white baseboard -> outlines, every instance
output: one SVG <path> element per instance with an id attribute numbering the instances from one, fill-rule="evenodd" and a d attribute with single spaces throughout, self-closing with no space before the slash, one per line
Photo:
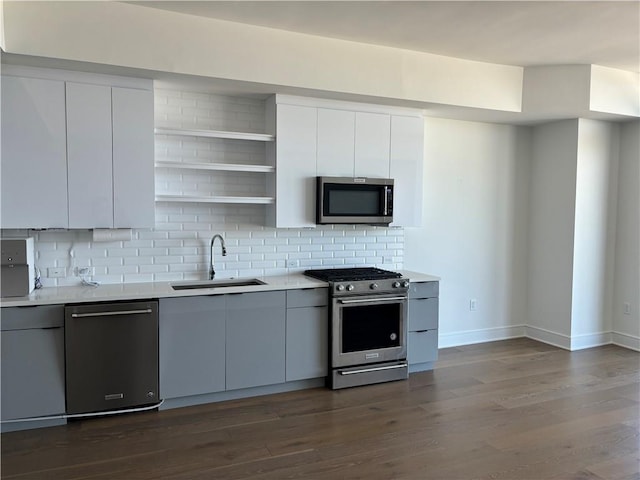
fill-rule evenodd
<path id="1" fill-rule="evenodd" d="M 525 337 L 571 351 L 585 349 L 604 345 L 613 344 L 640 352 L 640 337 L 616 332 L 602 332 L 575 336 L 570 336 L 537 327 L 525 325 L 516 325 L 518 326 L 499 327 L 450 333 L 439 335 L 439 348 L 446 348 L 502 340 L 513 338 Z"/>
<path id="2" fill-rule="evenodd" d="M 571 337 L 567 335 L 540 328 L 539 327 L 525 326 L 525 336 L 532 339 L 555 346 L 568 350 L 571 350 Z"/>
<path id="3" fill-rule="evenodd" d="M 636 351 L 640 351 L 640 337 L 622 333 L 618 332 L 611 332 L 611 343 L 620 346 L 631 349 Z"/>
<path id="4" fill-rule="evenodd" d="M 445 348 L 480 343 L 502 340 L 513 338 L 517 338 L 525 336 L 525 325 L 518 326 L 496 327 L 486 329 L 474 330 L 453 333 L 439 334 L 439 348 Z"/>
<path id="5" fill-rule="evenodd" d="M 605 345 L 612 344 L 612 337 L 611 332 L 600 332 L 591 334 L 575 335 L 571 337 L 571 351 L 585 349 Z"/>

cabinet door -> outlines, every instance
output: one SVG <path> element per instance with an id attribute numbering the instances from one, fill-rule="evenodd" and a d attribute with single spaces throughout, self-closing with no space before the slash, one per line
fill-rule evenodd
<path id="1" fill-rule="evenodd" d="M 68 178 L 69 228 L 113 228 L 112 137 L 111 90 L 108 86 L 81 84 L 66 82 L 67 126 L 67 156 Z"/>
<path id="2" fill-rule="evenodd" d="M 373 113 L 356 112 L 355 121 L 355 154 L 354 175 L 360 177 L 389 178 L 390 160 L 390 115 Z"/>
<path id="3" fill-rule="evenodd" d="M 52 328 L 3 331 L 1 337 L 1 357 L 2 420 L 25 418 L 40 416 L 63 414 L 65 410 L 64 336 L 64 328 Z"/>
<path id="4" fill-rule="evenodd" d="M 315 196 L 317 108 L 281 104 L 277 106 L 276 185 L 275 193 L 276 203 L 271 223 L 277 227 L 282 228 L 315 227 Z"/>
<path id="5" fill-rule="evenodd" d="M 408 331 L 417 331 L 434 329 L 438 329 L 438 298 L 426 298 L 422 299 L 413 299 L 409 300 L 408 320 Z"/>
<path id="6" fill-rule="evenodd" d="M 160 394 L 161 398 L 171 398 L 223 391 L 225 387 L 225 295 L 214 296 L 159 299 L 159 368 Z"/>
<path id="7" fill-rule="evenodd" d="M 390 175 L 394 180 L 394 226 L 420 226 L 422 222 L 422 179 L 424 150 L 424 120 L 420 117 L 413 117 L 392 115 L 391 120 Z"/>
<path id="8" fill-rule="evenodd" d="M 153 114 L 153 92 L 146 90 L 113 87 L 112 92 L 113 126 L 113 224 L 114 228 L 143 227 L 149 228 L 155 225 L 154 151 Z"/>
<path id="9" fill-rule="evenodd" d="M 65 82 L 59 81 L 7 76 L 2 76 L 1 85 L 2 90 L 1 113 L 2 136 L 1 149 L 1 228 L 68 228 L 67 193 L 67 173 L 65 115 Z"/>
<path id="10" fill-rule="evenodd" d="M 324 176 L 337 176 L 354 177 L 355 112 L 318 108 L 317 147 L 317 175 Z"/>
<path id="11" fill-rule="evenodd" d="M 407 360 L 409 364 L 416 364 L 436 361 L 438 356 L 438 330 L 426 330 L 428 331 L 412 332 L 408 332 L 407 355 Z"/>
<path id="12" fill-rule="evenodd" d="M 227 304 L 226 385 L 229 390 L 281 383 L 285 382 L 285 292 L 258 292 L 244 294 L 228 295 Z"/>
<path id="13" fill-rule="evenodd" d="M 326 376 L 328 368 L 328 306 L 316 306 L 314 307 L 292 308 L 287 309 L 286 336 L 286 381 L 292 381 Z"/>

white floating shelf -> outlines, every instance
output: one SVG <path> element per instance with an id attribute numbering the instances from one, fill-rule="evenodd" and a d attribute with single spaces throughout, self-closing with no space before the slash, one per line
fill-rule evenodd
<path id="1" fill-rule="evenodd" d="M 209 203 L 245 204 L 274 204 L 274 197 L 260 197 L 238 196 L 199 196 L 177 195 L 157 195 L 155 198 L 157 202 Z"/>
<path id="2" fill-rule="evenodd" d="M 218 138 L 270 142 L 275 140 L 275 135 L 266 134 L 241 132 L 226 131 L 190 129 L 168 128 L 158 127 L 154 129 L 156 134 L 169 135 L 174 135 L 200 137 Z"/>
<path id="3" fill-rule="evenodd" d="M 263 173 L 271 173 L 275 171 L 275 167 L 263 165 L 239 164 L 230 164 L 195 162 L 181 162 L 161 161 L 157 161 L 155 165 L 162 168 L 185 169 L 201 170 L 222 171 L 248 172 Z"/>

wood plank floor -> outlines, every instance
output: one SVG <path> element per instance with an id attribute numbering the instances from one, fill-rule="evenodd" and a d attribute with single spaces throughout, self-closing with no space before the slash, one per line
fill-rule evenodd
<path id="1" fill-rule="evenodd" d="M 524 338 L 441 350 L 436 370 L 413 375 L 406 381 L 335 391 L 316 389 L 158 412 L 149 412 L 73 422 L 66 426 L 2 434 L 2 479 L 90 479 L 406 479 L 585 479 L 640 480 L 640 353 L 614 346 L 569 352 Z"/>

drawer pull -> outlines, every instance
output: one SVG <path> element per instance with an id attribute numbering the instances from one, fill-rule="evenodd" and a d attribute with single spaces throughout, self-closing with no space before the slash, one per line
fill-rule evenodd
<path id="1" fill-rule="evenodd" d="M 73 318 L 82 318 L 91 317 L 110 316 L 127 315 L 144 314 L 149 314 L 154 311 L 151 309 L 144 309 L 140 310 L 135 310 L 113 311 L 109 311 L 90 313 L 72 313 L 71 316 Z"/>

